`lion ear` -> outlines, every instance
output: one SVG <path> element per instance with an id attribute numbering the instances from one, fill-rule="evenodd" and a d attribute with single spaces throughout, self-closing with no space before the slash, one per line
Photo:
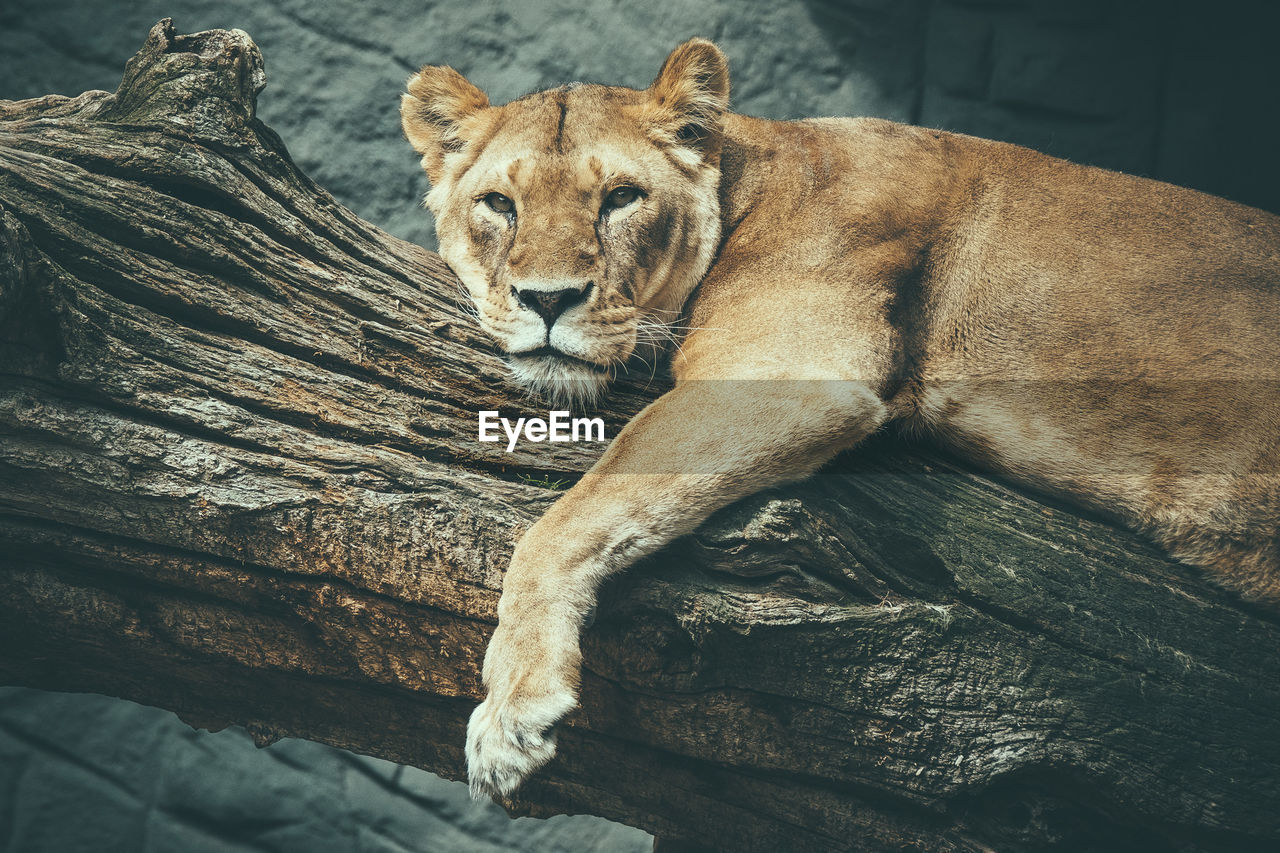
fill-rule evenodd
<path id="1" fill-rule="evenodd" d="M 467 142 L 463 126 L 466 120 L 489 106 L 488 96 L 454 69 L 447 66 L 425 66 L 409 79 L 406 92 L 401 99 L 401 117 L 404 134 L 412 146 L 423 158 L 423 164 L 432 183 L 436 183 L 441 173 L 445 154 L 462 150 Z"/>
<path id="2" fill-rule="evenodd" d="M 718 153 L 722 118 L 728 107 L 729 85 L 727 59 L 717 46 L 706 39 L 693 38 L 680 45 L 669 55 L 657 77 L 648 89 L 647 116 L 659 142 L 691 150 L 701 159 L 710 160 Z"/>

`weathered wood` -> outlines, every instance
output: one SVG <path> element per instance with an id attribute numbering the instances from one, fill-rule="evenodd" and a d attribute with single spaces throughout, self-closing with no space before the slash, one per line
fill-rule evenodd
<path id="1" fill-rule="evenodd" d="M 129 64 L 119 91 L 0 104 L 0 682 L 113 694 L 172 709 L 197 726 L 246 725 L 263 744 L 288 734 L 461 776 L 465 718 L 480 695 L 478 670 L 513 539 L 556 495 L 524 480 L 573 478 L 600 452 L 591 445 L 524 445 L 513 453 L 475 440 L 477 410 L 534 408 L 505 384 L 504 369 L 457 300 L 457 284 L 439 258 L 363 223 L 295 169 L 281 141 L 252 115 L 264 77 L 256 46 L 239 30 L 179 36 L 165 20 Z M 588 811 L 641 826 L 661 836 L 732 850 L 1134 848 L 1274 849 L 1280 835 L 1280 619 L 1244 606 L 1127 532 L 996 484 L 937 455 L 881 437 L 807 483 L 748 499 L 607 587 L 596 624 L 586 632 L 583 704 L 560 735 L 560 756 L 525 787 L 515 811 Z M 608 399 L 609 435 L 661 387 L 635 380 Z"/>

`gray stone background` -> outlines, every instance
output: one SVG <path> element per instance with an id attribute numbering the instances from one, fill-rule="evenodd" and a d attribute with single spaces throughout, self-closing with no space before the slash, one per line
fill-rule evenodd
<path id="1" fill-rule="evenodd" d="M 482 0 L 327 2 L 323 0 L 97 0 L 0 0 L 0 99 L 113 88 L 153 22 L 170 15 L 183 33 L 218 27 L 248 30 L 264 52 L 269 83 L 259 100 L 259 116 L 281 134 L 298 164 L 357 213 L 402 238 L 434 245 L 429 216 L 417 206 L 428 185 L 399 133 L 397 99 L 407 74 L 426 62 L 455 65 L 499 103 L 533 89 L 578 80 L 645 86 L 673 45 L 694 33 L 715 39 L 730 55 L 735 110 L 763 116 L 872 115 L 1021 143 L 1072 160 L 1152 176 L 1280 212 L 1278 6 L 1272 0 L 1204 2 L 1097 0 L 541 0 L 505 3 Z M 497 807 L 467 802 L 464 788 L 416 771 L 294 740 L 258 752 L 244 732 L 196 733 L 166 713 L 106 698 L 5 689 L 0 691 L 0 840 L 8 851 L 642 850 L 650 844 L 642 833 L 590 818 L 509 821 Z"/>

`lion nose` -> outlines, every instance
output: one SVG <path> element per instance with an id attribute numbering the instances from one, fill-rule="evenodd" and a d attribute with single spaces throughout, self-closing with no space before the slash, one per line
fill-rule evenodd
<path id="1" fill-rule="evenodd" d="M 552 325 L 558 317 L 571 307 L 585 301 L 588 292 L 593 285 L 591 281 L 580 288 L 568 288 L 553 290 L 513 289 L 518 301 L 542 317 L 548 326 Z"/>

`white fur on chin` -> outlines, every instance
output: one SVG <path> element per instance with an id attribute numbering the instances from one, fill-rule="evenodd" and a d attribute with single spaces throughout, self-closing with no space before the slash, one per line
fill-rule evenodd
<path id="1" fill-rule="evenodd" d="M 562 406 L 571 411 L 594 407 L 603 396 L 609 382 L 609 376 L 585 366 L 551 357 L 538 358 L 514 358 L 509 360 L 509 366 L 516 384 L 534 394 L 550 401 L 553 405 Z"/>

